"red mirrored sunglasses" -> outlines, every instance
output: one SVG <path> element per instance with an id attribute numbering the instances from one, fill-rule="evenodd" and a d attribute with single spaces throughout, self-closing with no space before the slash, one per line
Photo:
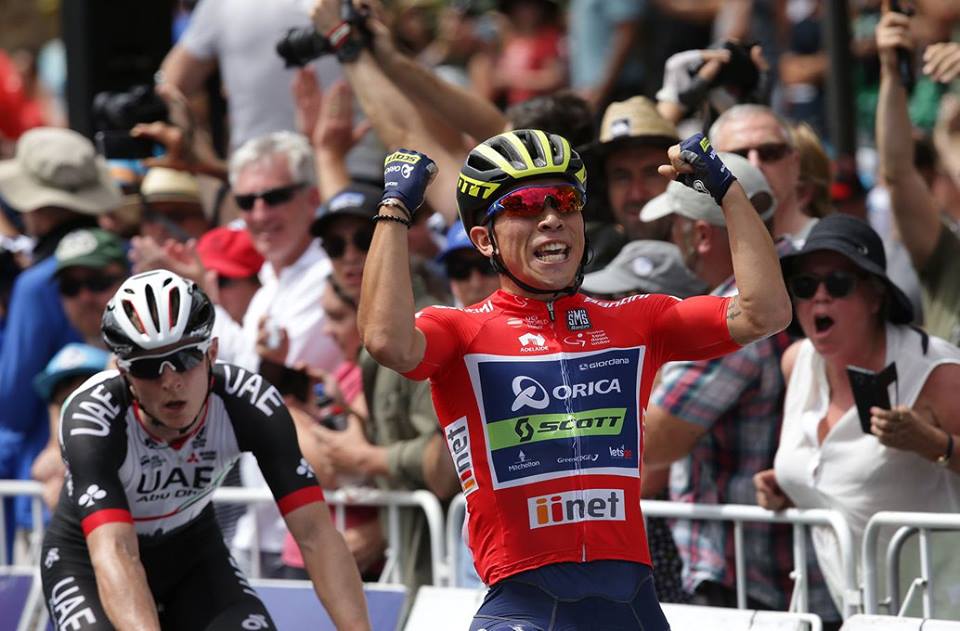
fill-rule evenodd
<path id="1" fill-rule="evenodd" d="M 503 212 L 511 215 L 523 217 L 534 217 L 542 213 L 546 204 L 549 200 L 553 208 L 562 214 L 581 212 L 585 202 L 585 193 L 573 185 L 534 185 L 513 190 L 490 204 L 484 220 L 489 221 L 499 213 Z"/>

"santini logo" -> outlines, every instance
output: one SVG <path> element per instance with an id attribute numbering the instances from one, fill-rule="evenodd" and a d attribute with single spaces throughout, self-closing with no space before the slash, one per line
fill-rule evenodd
<path id="1" fill-rule="evenodd" d="M 625 521 L 624 491 L 620 489 L 587 489 L 589 490 L 565 492 L 543 496 L 528 498 L 529 528 L 534 529 L 544 527 L 588 521 Z"/>
<path id="2" fill-rule="evenodd" d="M 470 441 L 466 417 L 461 418 L 448 425 L 445 431 L 445 435 L 452 458 L 465 496 L 478 489 L 474 476 L 472 465 L 472 457 L 470 451 Z"/>
<path id="3" fill-rule="evenodd" d="M 547 408 L 550 402 L 550 396 L 543 385 L 531 377 L 523 375 L 519 375 L 512 380 L 512 389 L 515 399 L 511 407 L 511 411 L 516 412 L 525 406 L 539 410 Z M 553 399 L 564 400 L 597 394 L 607 394 L 613 392 L 621 392 L 619 379 L 602 379 L 585 383 L 578 383 L 570 385 L 562 384 L 554 388 L 552 392 Z"/>

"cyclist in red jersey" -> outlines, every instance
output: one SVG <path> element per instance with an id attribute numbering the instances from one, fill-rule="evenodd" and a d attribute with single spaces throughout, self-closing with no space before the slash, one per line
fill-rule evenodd
<path id="1" fill-rule="evenodd" d="M 602 628 L 660 630 L 669 628 L 656 597 L 640 507 L 640 466 L 643 443 L 642 418 L 656 371 L 665 361 L 713 358 L 786 328 L 792 314 L 771 237 L 739 185 L 702 134 L 671 148 L 661 172 L 713 197 L 724 209 L 740 296 L 732 298 L 700 296 L 682 300 L 666 295 L 641 295 L 614 301 L 595 300 L 578 293 L 587 257 L 582 210 L 586 193 L 586 169 L 565 138 L 535 130 L 515 130 L 490 138 L 471 150 L 458 180 L 458 211 L 471 239 L 500 273 L 501 289 L 483 302 L 463 309 L 432 307 L 415 314 L 404 225 L 408 227 L 437 168 L 426 155 L 400 149 L 385 160 L 385 191 L 364 273 L 359 318 L 364 345 L 379 362 L 414 379 L 430 379 L 435 406 L 467 500 L 469 542 L 480 577 L 491 587 L 470 628 L 477 630 Z"/>

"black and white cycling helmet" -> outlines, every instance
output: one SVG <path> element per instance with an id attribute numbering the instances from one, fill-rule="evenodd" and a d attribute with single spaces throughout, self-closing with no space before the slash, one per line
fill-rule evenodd
<path id="1" fill-rule="evenodd" d="M 102 335 L 107 347 L 122 359 L 142 351 L 165 347 L 174 347 L 178 342 L 193 343 L 210 339 L 216 312 L 209 298 L 195 283 L 163 269 L 134 275 L 125 281 L 107 305 L 101 324 Z"/>

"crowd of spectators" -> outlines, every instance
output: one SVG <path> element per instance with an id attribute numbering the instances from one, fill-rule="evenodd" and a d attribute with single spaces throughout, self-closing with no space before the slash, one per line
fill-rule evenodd
<path id="1" fill-rule="evenodd" d="M 825 2 L 817 0 L 402 0 L 364 3 L 365 40 L 299 68 L 286 68 L 274 45 L 293 26 L 331 34 L 341 22 L 341 1 L 200 0 L 158 71 L 156 91 L 170 115 L 128 131 L 155 144 L 154 157 L 138 161 L 99 155 L 92 141 L 64 127 L 36 65 L 0 50 L 0 342 L 0 479 L 38 479 L 53 510 L 64 479 L 56 436 L 60 405 L 81 380 L 112 365 L 98 330 L 106 301 L 131 273 L 164 267 L 198 283 L 215 302 L 219 358 L 262 373 L 283 393 L 295 421 L 302 451 L 326 488 L 429 489 L 445 502 L 459 490 L 425 382 L 414 382 L 380 365 L 360 346 L 356 311 L 380 193 L 383 156 L 402 146 L 433 157 L 440 173 L 408 235 L 417 304 L 462 307 L 483 302 L 498 287 L 497 270 L 477 251 L 456 218 L 456 176 L 470 146 L 508 128 L 536 128 L 566 136 L 584 157 L 591 182 L 585 220 L 592 252 L 582 290 L 605 299 L 648 293 L 734 295 L 733 267 L 723 213 L 711 199 L 661 177 L 667 148 L 690 131 L 702 130 L 740 181 L 777 244 L 793 302 L 796 322 L 788 330 L 720 359 L 665 366 L 645 417 L 644 496 L 696 503 L 835 508 L 848 518 L 859 541 L 868 518 L 879 510 L 960 511 L 959 411 L 953 394 L 960 385 L 960 66 L 960 6 L 947 0 L 918 0 L 914 16 L 884 11 L 879 0 L 851 2 L 851 68 L 830 68 L 824 36 Z M 732 529 L 716 523 L 651 520 L 650 541 L 661 600 L 723 606 L 736 605 Z M 431 581 L 426 524 L 415 510 L 402 514 L 399 541 L 387 541 L 385 520 L 374 509 L 350 509 L 343 534 L 365 578 L 378 577 L 388 545 L 403 549 L 402 580 L 412 588 Z M 272 504 L 239 513 L 226 508 L 217 513 L 238 560 L 249 566 L 253 548 L 265 575 L 303 577 L 303 561 Z M 756 525 L 745 542 L 749 606 L 782 611 L 790 603 L 792 557 L 789 529 Z M 842 587 L 835 540 L 815 529 L 810 564 L 811 608 L 835 626 Z M 830 72 L 840 72 L 855 87 L 858 151 L 841 156 L 830 144 L 825 85 Z M 880 370 L 897 364 L 891 409 L 858 414 L 846 367 Z M 936 561 L 939 611 L 957 614 L 957 555 L 943 554 Z M 229 113 L 223 129 L 213 129 L 203 85 L 218 68 Z M 27 503 L 6 512 L 9 546 L 31 528 Z M 244 459 L 225 483 L 264 485 L 254 459 Z M 915 85 L 903 81 L 903 56 L 913 61 Z M 218 155 L 210 138 L 226 133 L 227 155 Z"/>

